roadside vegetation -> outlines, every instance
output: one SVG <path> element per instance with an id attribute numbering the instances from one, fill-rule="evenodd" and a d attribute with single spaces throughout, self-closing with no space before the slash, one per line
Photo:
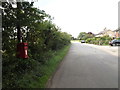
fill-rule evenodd
<path id="1" fill-rule="evenodd" d="M 86 41 L 86 43 L 100 45 L 109 45 L 109 41 L 110 41 L 114 38 L 109 37 L 108 35 L 101 37 L 95 37 L 94 34 L 90 33 L 82 32 L 78 35 L 78 39 L 79 41 L 84 40 Z"/>
<path id="2" fill-rule="evenodd" d="M 102 37 L 95 37 L 86 39 L 86 43 L 99 45 L 109 45 L 109 41 L 113 40 L 112 39 L 112 38 L 108 36 L 104 36 Z"/>
<path id="3" fill-rule="evenodd" d="M 62 32 L 60 28 L 52 22 L 52 17 L 43 10 L 38 9 L 33 7 L 34 2 L 28 3 L 30 2 L 18 2 L 16 3 L 19 8 L 13 8 L 12 4 L 8 2 L 2 2 L 2 7 L 4 8 L 2 11 L 2 29 L 3 27 L 2 36 L 2 66 L 3 70 L 2 71 L 2 84 L 3 88 L 36 88 L 45 87 L 45 85 L 48 79 L 52 74 L 59 63 L 67 52 L 69 48 L 71 37 L 71 35 L 65 32 Z M 28 44 L 28 52 L 29 58 L 27 59 L 22 59 L 16 58 L 16 49 L 18 41 L 17 35 L 17 31 L 18 27 L 21 30 L 20 35 L 21 33 L 22 42 L 27 42 Z"/>

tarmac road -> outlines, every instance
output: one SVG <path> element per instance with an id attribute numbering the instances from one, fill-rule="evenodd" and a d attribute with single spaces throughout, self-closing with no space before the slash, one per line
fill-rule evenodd
<path id="1" fill-rule="evenodd" d="M 71 48 L 70 49 L 68 53 L 65 57 L 61 64 L 60 65 L 58 69 L 49 82 L 48 87 L 51 88 L 118 88 L 118 53 L 117 55 L 118 50 L 117 47 L 107 47 L 98 46 L 87 44 L 85 44 L 77 42 L 72 42 Z M 112 52 L 113 51 L 115 52 Z"/>

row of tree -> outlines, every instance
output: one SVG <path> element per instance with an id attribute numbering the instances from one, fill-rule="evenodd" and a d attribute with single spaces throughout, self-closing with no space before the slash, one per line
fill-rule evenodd
<path id="1" fill-rule="evenodd" d="M 2 9 L 3 7 L 2 14 L 2 30 L 3 28 L 2 35 L 2 40 L 3 60 L 3 87 L 19 87 L 19 83 L 16 81 L 20 79 L 19 77 L 23 75 L 26 72 L 31 70 L 36 66 L 35 61 L 39 62 L 39 63 L 43 64 L 49 60 L 52 55 L 51 51 L 56 51 L 62 48 L 66 45 L 70 44 L 71 36 L 71 35 L 65 32 L 61 32 L 61 29 L 53 23 L 52 22 L 52 17 L 48 14 L 46 14 L 44 10 L 36 9 L 38 8 L 33 7 L 34 2 L 28 3 L 30 2 L 17 2 L 13 4 L 14 3 L 6 2 L 2 2 Z M 21 42 L 20 41 L 29 43 L 28 44 L 28 51 L 29 59 L 25 60 L 16 58 L 16 51 L 17 43 Z M 16 8 L 13 7 L 14 4 L 18 7 Z"/>

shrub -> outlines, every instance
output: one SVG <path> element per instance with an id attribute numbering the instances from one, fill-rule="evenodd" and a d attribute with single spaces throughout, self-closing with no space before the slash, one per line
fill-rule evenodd
<path id="1" fill-rule="evenodd" d="M 100 45 L 108 45 L 110 43 L 108 42 L 112 40 L 112 38 L 108 36 L 104 36 L 102 37 L 97 37 L 89 38 L 85 41 L 87 41 L 87 43 Z"/>

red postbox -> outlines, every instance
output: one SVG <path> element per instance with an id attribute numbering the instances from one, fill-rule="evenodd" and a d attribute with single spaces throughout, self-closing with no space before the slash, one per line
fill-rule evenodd
<path id="1" fill-rule="evenodd" d="M 17 57 L 20 58 L 28 58 L 28 43 L 21 43 L 17 44 Z"/>

